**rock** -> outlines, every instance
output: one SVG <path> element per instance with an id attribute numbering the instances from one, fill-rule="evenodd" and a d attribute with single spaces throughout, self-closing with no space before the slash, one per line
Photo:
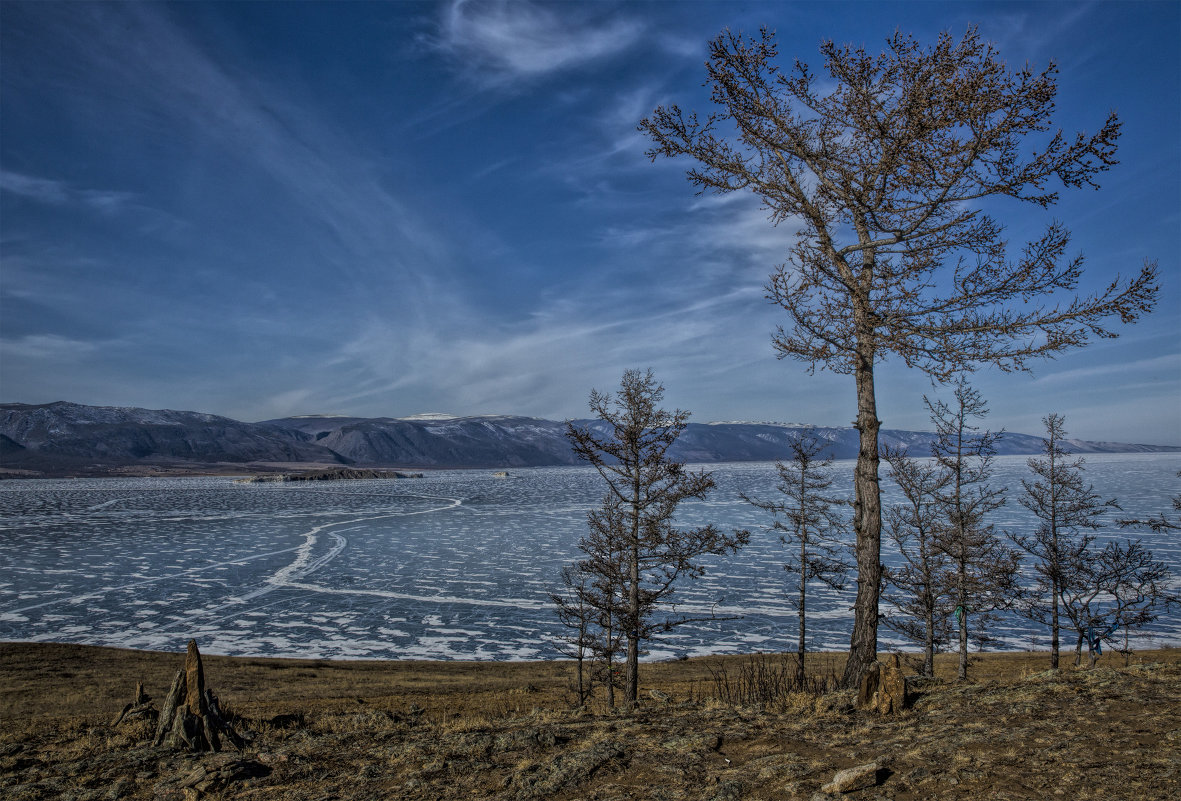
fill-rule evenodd
<path id="1" fill-rule="evenodd" d="M 913 783 L 917 783 L 922 781 L 931 777 L 931 771 L 926 767 L 921 765 L 911 770 L 906 776 L 906 781 Z"/>
<path id="2" fill-rule="evenodd" d="M 882 697 L 879 703 L 879 710 L 884 714 L 900 711 L 908 706 L 908 694 L 907 681 L 898 654 L 893 654 L 891 659 L 887 661 L 882 674 L 881 686 L 878 692 Z M 882 708 L 887 702 L 890 708 Z"/>
<path id="3" fill-rule="evenodd" d="M 898 654 L 893 654 L 887 662 L 873 662 L 862 675 L 857 696 L 857 707 L 861 709 L 870 709 L 884 715 L 901 711 L 908 706 L 909 696 L 906 678 Z"/>
<path id="4" fill-rule="evenodd" d="M 742 797 L 744 788 L 741 782 L 729 780 L 719 780 L 716 792 L 711 796 L 710 801 L 739 801 Z"/>
<path id="5" fill-rule="evenodd" d="M 104 797 L 108 801 L 119 801 L 117 800 L 133 794 L 135 783 L 125 778 L 116 781 L 107 792 Z"/>
<path id="6" fill-rule="evenodd" d="M 213 781 L 212 787 L 223 788 L 229 784 L 266 776 L 273 772 L 271 768 L 255 760 L 249 759 L 239 759 L 227 764 L 211 777 Z"/>
<path id="7" fill-rule="evenodd" d="M 203 781 L 207 778 L 207 769 L 203 766 L 197 766 L 188 776 L 180 781 L 179 786 L 184 787 L 188 787 L 195 786 Z"/>
<path id="8" fill-rule="evenodd" d="M 260 476 L 247 483 L 272 481 L 281 482 L 329 481 L 361 480 L 407 478 L 420 478 L 424 475 L 420 473 L 415 474 L 375 469 L 341 468 L 330 469 L 294 474 L 282 474 L 275 476 Z"/>
<path id="9" fill-rule="evenodd" d="M 821 788 L 821 793 L 832 795 L 849 793 L 875 786 L 877 782 L 877 775 L 882 766 L 877 762 L 872 762 L 842 770 L 835 774 L 831 782 Z"/>

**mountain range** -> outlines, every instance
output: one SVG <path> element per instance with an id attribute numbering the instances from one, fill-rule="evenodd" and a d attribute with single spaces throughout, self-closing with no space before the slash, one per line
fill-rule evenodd
<path id="1" fill-rule="evenodd" d="M 299 465 L 341 465 L 434 468 L 503 468 L 579 464 L 565 437 L 566 422 L 510 415 L 458 417 L 432 414 L 403 418 L 366 418 L 324 415 L 308 415 L 249 423 L 198 412 L 95 406 L 57 402 L 37 405 L 17 403 L 0 404 L 0 473 L 10 475 L 87 475 L 259 471 L 289 469 Z M 764 422 L 689 423 L 670 453 L 683 462 L 766 461 L 789 458 L 788 440 L 805 428 L 831 442 L 831 454 L 839 459 L 856 457 L 857 433 L 852 427 L 826 427 Z M 1179 447 L 1068 440 L 1068 448 L 1077 453 L 1181 451 Z M 881 442 L 925 455 L 934 436 L 929 432 L 882 429 Z M 1036 454 L 1042 449 L 1041 437 L 1006 432 L 997 449 L 1001 454 Z M 575 426 L 603 427 L 602 421 L 575 420 Z"/>

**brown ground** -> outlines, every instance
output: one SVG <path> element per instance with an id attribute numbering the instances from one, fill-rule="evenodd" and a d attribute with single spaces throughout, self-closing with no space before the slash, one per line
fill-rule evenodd
<path id="1" fill-rule="evenodd" d="M 850 801 L 877 799 L 1181 799 L 1181 649 L 1137 653 L 1127 668 L 1114 653 L 1093 669 L 1049 672 L 1047 654 L 992 654 L 974 663 L 971 683 L 952 682 L 953 658 L 939 659 L 940 680 L 923 686 L 913 708 L 889 719 L 853 710 L 851 692 L 789 696 L 749 707 L 718 702 L 720 668 L 733 692 L 760 658 L 774 672 L 781 664 L 778 657 L 726 657 L 642 665 L 644 706 L 633 714 L 570 710 L 570 663 L 341 662 L 205 657 L 206 682 L 257 736 L 245 751 L 193 756 L 152 749 L 148 724 L 109 725 L 141 680 L 159 704 L 184 656 L 66 645 L 0 643 L 0 797 L 11 799 L 336 799 L 340 798 L 653 799 L 813 799 L 841 768 L 877 761 L 877 785 L 845 796 Z M 838 673 L 842 657 L 822 653 L 808 668 L 818 675 Z M 650 688 L 665 693 L 667 701 L 647 695 Z"/>

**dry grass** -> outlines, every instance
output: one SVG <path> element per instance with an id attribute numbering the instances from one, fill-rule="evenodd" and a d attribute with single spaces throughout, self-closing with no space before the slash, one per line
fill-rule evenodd
<path id="1" fill-rule="evenodd" d="M 160 700 L 184 656 L 66 645 L 0 643 L 0 797 L 16 799 L 84 799 L 228 797 L 254 799 L 352 798 L 655 799 L 808 799 L 841 768 L 878 759 L 885 767 L 883 784 L 848 799 L 1051 798 L 1060 790 L 1072 798 L 1181 799 L 1181 649 L 1140 653 L 1128 669 L 1118 657 L 1089 671 L 1048 672 L 1046 654 L 991 654 L 972 665 L 972 683 L 954 682 L 955 657 L 936 660 L 941 680 L 925 684 L 913 709 L 886 720 L 855 711 L 850 693 L 789 693 L 772 704 L 733 707 L 711 693 L 720 670 L 738 677 L 751 657 L 714 657 L 641 666 L 642 687 L 666 693 L 667 702 L 644 697 L 644 707 L 633 713 L 570 709 L 569 663 L 336 662 L 205 657 L 206 681 L 257 735 L 244 754 L 184 755 L 151 749 L 148 724 L 108 725 L 140 681 Z M 844 662 L 840 654 L 816 654 L 807 667 L 817 675 L 839 674 Z"/>

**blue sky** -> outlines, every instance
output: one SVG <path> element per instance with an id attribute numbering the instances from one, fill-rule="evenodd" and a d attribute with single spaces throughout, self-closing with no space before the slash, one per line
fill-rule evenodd
<path id="1" fill-rule="evenodd" d="M 1121 336 L 1037 365 L 1033 375 L 981 371 L 973 381 L 993 407 L 989 426 L 1037 434 L 1043 414 L 1061 412 L 1073 437 L 1181 445 L 1181 5 L 1175 2 L 745 3 L 23 3 L 4 1 L 0 17 L 0 401 L 60 401 L 208 411 L 248 421 L 313 412 L 395 417 L 425 412 L 526 414 L 557 419 L 585 415 L 589 389 L 613 389 L 624 369 L 652 367 L 667 386 L 666 405 L 690 409 L 694 420 L 776 420 L 847 426 L 855 415 L 852 379 L 776 359 L 769 338 L 784 315 L 762 298 L 764 283 L 793 240 L 790 223 L 774 229 L 752 197 L 697 196 L 684 177 L 687 161 L 650 161 L 635 124 L 661 103 L 709 111 L 703 64 L 707 42 L 725 28 L 778 30 L 781 53 L 820 65 L 817 46 L 825 37 L 878 49 L 896 28 L 927 41 L 975 23 L 1011 65 L 1060 65 L 1057 125 L 1094 131 L 1114 108 L 1124 123 L 1118 166 L 1102 178 L 1102 191 L 1072 191 L 1048 213 L 1017 204 L 1000 210 L 1015 244 L 1057 217 L 1074 231 L 1072 249 L 1087 255 L 1086 289 L 1159 259 L 1163 287 L 1157 311 Z M 920 397 L 933 391 L 927 378 L 892 361 L 879 368 L 879 414 L 887 427 L 927 428 Z"/>

